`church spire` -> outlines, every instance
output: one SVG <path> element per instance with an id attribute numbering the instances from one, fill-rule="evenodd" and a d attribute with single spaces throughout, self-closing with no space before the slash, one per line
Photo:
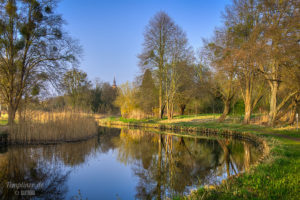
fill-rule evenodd
<path id="1" fill-rule="evenodd" d="M 115 89 L 117 87 L 115 77 L 114 78 L 112 87 Z"/>

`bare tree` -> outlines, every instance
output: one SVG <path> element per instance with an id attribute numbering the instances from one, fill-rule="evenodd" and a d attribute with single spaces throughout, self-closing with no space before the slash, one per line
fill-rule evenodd
<path id="1" fill-rule="evenodd" d="M 259 32 L 256 28 L 260 16 L 257 7 L 258 1 L 254 0 L 234 0 L 231 6 L 227 7 L 226 12 L 224 16 L 225 22 L 225 26 L 228 36 L 232 41 L 232 45 L 230 48 L 230 52 L 233 57 L 240 86 L 243 99 L 244 99 L 245 108 L 244 123 L 246 124 L 250 123 L 250 119 L 252 111 L 263 96 L 262 91 L 263 87 L 258 88 L 260 89 L 255 89 L 256 84 L 255 83 L 259 75 L 256 67 L 258 63 L 256 59 L 258 55 L 258 51 L 256 51 Z"/>
<path id="2" fill-rule="evenodd" d="M 174 107 L 175 95 L 177 88 L 178 81 L 177 64 L 194 56 L 191 50 L 188 46 L 188 43 L 186 35 L 180 27 L 174 23 L 172 19 L 164 12 L 159 12 L 150 20 L 149 24 L 146 28 L 144 36 L 143 51 L 139 56 L 140 62 L 140 66 L 143 68 L 152 68 L 158 80 L 159 100 L 159 115 L 161 119 L 163 117 L 164 109 L 167 108 L 168 117 L 172 119 Z"/>
<path id="3" fill-rule="evenodd" d="M 180 115 L 184 115 L 187 105 L 194 96 L 195 98 L 197 91 L 198 93 L 195 80 L 197 75 L 195 72 L 196 72 L 195 66 L 190 64 L 186 62 L 181 62 L 177 64 L 178 82 L 177 89 L 175 95 L 175 101 L 179 107 L 180 109 Z"/>
<path id="4" fill-rule="evenodd" d="M 162 118 L 163 116 L 165 106 L 164 101 L 163 92 L 166 69 L 166 65 L 169 59 L 172 41 L 172 34 L 175 28 L 175 25 L 172 19 L 164 12 L 158 12 L 150 21 L 148 25 L 145 30 L 144 36 L 143 51 L 139 56 L 140 62 L 140 66 L 143 68 L 153 68 L 156 76 L 158 78 L 159 92 L 159 117 Z"/>
<path id="5" fill-rule="evenodd" d="M 8 106 L 9 124 L 14 122 L 16 110 L 18 109 L 20 102 L 26 91 L 30 91 L 38 80 L 43 80 L 43 82 L 50 82 L 55 83 L 64 70 L 68 61 L 74 61 L 77 49 L 74 44 L 75 44 L 62 30 L 63 21 L 60 15 L 55 14 L 54 10 L 56 6 L 56 1 L 52 0 L 35 0 L 29 1 L 11 0 L 0 1 L 0 89 L 0 93 L 3 97 L 5 102 Z"/>
<path id="6" fill-rule="evenodd" d="M 299 89 L 292 86 L 288 88 L 284 98 L 283 98 L 280 103 L 278 93 L 281 85 L 288 81 L 286 78 L 292 79 L 293 74 L 287 74 L 286 71 L 290 71 L 294 68 L 299 68 L 299 17 L 300 19 L 299 11 L 300 1 L 289 0 L 283 1 L 268 0 L 268 1 L 260 1 L 259 12 L 261 17 L 258 26 L 257 24 L 261 36 L 258 41 L 260 56 L 256 57 L 260 60 L 258 67 L 259 71 L 263 74 L 270 88 L 270 107 L 268 125 L 273 126 L 276 120 L 278 114 L 283 107 L 288 102 L 299 93 Z"/>
<path id="7" fill-rule="evenodd" d="M 179 70 L 180 64 L 184 62 L 191 66 L 194 57 L 194 53 L 188 45 L 188 41 L 186 35 L 180 27 L 176 25 L 174 30 L 171 36 L 172 36 L 172 40 L 170 54 L 171 52 L 170 59 L 170 63 L 167 65 L 166 70 L 165 90 L 166 94 L 166 104 L 168 120 L 173 118 L 174 110 L 175 97 L 180 83 L 179 80 L 180 75 L 181 75 Z"/>
<path id="8" fill-rule="evenodd" d="M 205 47 L 202 53 L 207 59 L 212 67 L 214 68 L 215 74 L 214 72 L 213 82 L 211 85 L 212 93 L 213 91 L 214 96 L 221 98 L 223 102 L 224 106 L 223 112 L 219 119 L 220 122 L 223 122 L 230 111 L 230 107 L 233 99 L 237 91 L 237 78 L 235 78 L 237 74 L 236 60 L 233 54 L 232 50 L 233 44 L 232 37 L 228 34 L 226 29 L 219 29 L 215 31 L 214 36 L 211 42 L 205 41 Z"/>

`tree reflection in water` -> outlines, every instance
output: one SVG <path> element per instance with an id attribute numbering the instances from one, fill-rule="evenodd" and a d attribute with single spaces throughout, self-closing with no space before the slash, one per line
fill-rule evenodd
<path id="1" fill-rule="evenodd" d="M 41 156 L 36 154 L 37 152 L 30 148 L 23 148 L 13 147 L 15 148 L 10 148 L 8 152 L 0 154 L 0 191 L 2 199 L 28 199 L 32 196 L 22 196 L 20 195 L 22 191 L 33 191 L 36 197 L 43 199 L 64 199 L 67 188 L 65 182 L 68 176 L 69 172 L 64 172 L 61 167 L 59 163 L 50 163 L 45 160 Z M 10 187 L 10 184 L 31 184 L 31 186 L 22 186 L 18 189 Z"/>
<path id="2" fill-rule="evenodd" d="M 142 130 L 101 128 L 99 136 L 87 141 L 76 143 L 69 143 L 56 145 L 23 147 L 10 147 L 7 149 L 1 149 L 0 154 L 0 193 L 3 199 L 17 199 L 22 197 L 15 195 L 15 189 L 7 189 L 7 182 L 18 183 L 29 183 L 34 184 L 43 183 L 41 188 L 33 188 L 37 196 L 42 199 L 63 199 L 67 196 L 72 196 L 77 194 L 68 194 L 68 187 L 73 187 L 72 183 L 66 182 L 71 172 L 76 167 L 82 165 L 82 167 L 92 159 L 97 159 L 97 156 L 108 153 L 112 150 L 118 154 L 110 159 L 116 159 L 120 164 L 130 166 L 136 180 L 137 177 L 135 192 L 135 198 L 140 199 L 165 199 L 166 196 L 170 197 L 181 194 L 187 193 L 191 189 L 200 185 L 213 184 L 218 183 L 225 178 L 245 170 L 249 169 L 251 163 L 257 160 L 258 153 L 249 142 L 238 141 L 227 138 L 210 139 L 201 137 L 181 137 L 168 134 L 160 134 Z M 95 178 L 101 177 L 104 172 L 94 171 Z M 88 183 L 90 180 L 81 180 Z"/>
<path id="3" fill-rule="evenodd" d="M 166 134 L 164 135 L 138 130 L 122 129 L 120 136 L 113 139 L 115 145 L 118 150 L 118 159 L 125 164 L 132 164 L 135 175 L 139 177 L 139 183 L 137 187 L 137 191 L 136 198 L 141 199 L 164 199 L 165 195 L 172 196 L 188 192 L 188 189 L 198 184 L 211 184 L 219 182 L 221 178 L 228 177 L 242 171 L 250 165 L 250 160 L 246 156 L 250 156 L 249 143 L 226 139 L 211 140 L 192 138 L 178 137 Z"/>

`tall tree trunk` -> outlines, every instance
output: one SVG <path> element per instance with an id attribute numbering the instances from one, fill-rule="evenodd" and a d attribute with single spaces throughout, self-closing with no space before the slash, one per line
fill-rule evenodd
<path id="1" fill-rule="evenodd" d="M 277 81 L 273 81 L 271 84 L 271 92 L 270 105 L 270 109 L 268 119 L 268 124 L 269 126 L 273 126 L 274 125 L 277 113 L 277 97 L 278 87 L 278 83 Z"/>
<path id="2" fill-rule="evenodd" d="M 165 94 L 166 98 L 166 109 L 167 117 L 169 120 L 170 116 L 170 101 L 168 96 L 167 89 L 166 90 L 166 96 Z"/>
<path id="3" fill-rule="evenodd" d="M 169 103 L 168 115 L 168 119 L 173 119 L 173 103 Z"/>
<path id="4" fill-rule="evenodd" d="M 247 89 L 245 93 L 244 103 L 245 105 L 245 111 L 244 122 L 243 120 L 244 124 L 249 124 L 250 122 L 251 114 L 252 110 L 251 106 L 252 108 L 251 103 L 251 94 L 250 90 Z"/>
<path id="5" fill-rule="evenodd" d="M 292 105 L 292 107 L 289 119 L 288 124 L 293 124 L 295 122 L 297 107 L 300 100 L 300 95 L 296 95 L 293 100 Z"/>
<path id="6" fill-rule="evenodd" d="M 185 104 L 181 104 L 180 107 L 180 114 L 183 115 L 184 115 L 184 113 L 186 106 Z"/>
<path id="7" fill-rule="evenodd" d="M 19 105 L 19 107 L 17 111 L 18 115 L 18 118 L 17 118 L 19 122 L 22 121 L 23 121 L 22 114 L 22 109 Z"/>
<path id="8" fill-rule="evenodd" d="M 296 110 L 297 106 L 293 106 L 292 110 L 291 111 L 289 119 L 288 124 L 292 125 L 295 121 L 296 115 Z"/>
<path id="9" fill-rule="evenodd" d="M 17 109 L 15 105 L 14 107 L 14 105 L 10 103 L 8 106 L 8 124 L 10 125 L 14 124 L 14 122 L 16 114 Z"/>
<path id="10" fill-rule="evenodd" d="M 168 114 L 168 118 L 169 120 L 172 119 L 172 110 L 171 105 L 169 105 Z"/>
<path id="11" fill-rule="evenodd" d="M 253 72 L 252 70 L 245 72 L 244 88 L 242 88 L 242 93 L 245 106 L 245 110 L 243 123 L 245 124 L 249 124 L 250 123 L 252 108 L 253 108 L 252 103 L 252 97 L 253 85 L 254 77 Z"/>
<path id="12" fill-rule="evenodd" d="M 165 106 L 166 105 L 162 105 L 162 107 L 160 111 L 160 119 L 162 119 L 164 114 Z"/>
<path id="13" fill-rule="evenodd" d="M 227 98 L 224 102 L 224 109 L 222 114 L 218 120 L 219 122 L 223 122 L 228 114 L 230 110 L 230 100 L 228 99 Z"/>
<path id="14" fill-rule="evenodd" d="M 162 103 L 162 96 L 163 96 L 162 92 L 163 94 L 162 89 L 162 81 L 160 81 L 159 90 L 159 116 L 161 120 L 163 118 L 163 114 L 164 110 Z"/>
<path id="15" fill-rule="evenodd" d="M 167 115 L 168 119 L 171 119 L 172 116 L 171 111 L 171 104 L 168 99 L 167 103 L 167 107 L 166 105 L 167 109 Z"/>

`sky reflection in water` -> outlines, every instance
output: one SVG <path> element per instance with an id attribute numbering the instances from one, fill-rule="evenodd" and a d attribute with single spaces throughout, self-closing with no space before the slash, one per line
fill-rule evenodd
<path id="1" fill-rule="evenodd" d="M 78 143 L 71 143 L 47 146 L 11 147 L 0 150 L 0 193 L 4 199 L 21 198 L 15 195 L 25 190 L 33 190 L 36 196 L 45 199 L 71 199 L 79 196 L 78 189 L 84 199 L 159 199 L 185 194 L 200 185 L 213 184 L 218 183 L 227 177 L 245 170 L 258 159 L 259 153 L 251 143 L 223 138 L 216 139 L 185 137 L 180 137 L 172 135 L 152 133 L 148 131 L 125 129 L 113 129 L 103 128 L 100 135 L 90 140 Z M 32 188 L 8 188 L 8 183 L 34 183 Z"/>

